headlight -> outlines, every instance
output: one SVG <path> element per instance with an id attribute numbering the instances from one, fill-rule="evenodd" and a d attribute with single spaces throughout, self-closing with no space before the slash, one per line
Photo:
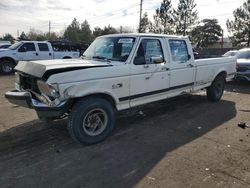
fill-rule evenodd
<path id="1" fill-rule="evenodd" d="M 20 84 L 20 77 L 19 73 L 15 72 L 15 83 Z"/>
<path id="2" fill-rule="evenodd" d="M 48 96 L 51 96 L 55 98 L 59 97 L 59 92 L 58 85 L 56 84 L 48 84 L 45 82 L 41 80 L 38 80 L 37 83 L 38 89 L 39 87 L 40 92 Z"/>

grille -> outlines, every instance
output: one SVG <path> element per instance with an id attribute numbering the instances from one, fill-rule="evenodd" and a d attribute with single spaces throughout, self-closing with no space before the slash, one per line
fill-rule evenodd
<path id="1" fill-rule="evenodd" d="M 30 75 L 24 74 L 20 74 L 20 84 L 21 88 L 25 90 L 29 89 L 33 91 L 35 91 L 35 92 L 40 94 L 40 92 L 37 86 L 37 78 Z"/>

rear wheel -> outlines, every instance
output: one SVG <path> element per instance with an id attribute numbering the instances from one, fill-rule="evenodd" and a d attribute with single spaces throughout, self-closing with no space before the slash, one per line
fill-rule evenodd
<path id="1" fill-rule="evenodd" d="M 207 97 L 209 101 L 211 101 L 215 102 L 220 100 L 223 94 L 225 85 L 225 77 L 222 75 L 218 75 L 214 80 L 211 85 L 211 86 L 207 88 Z"/>
<path id="2" fill-rule="evenodd" d="M 4 59 L 0 61 L 0 69 L 1 73 L 6 74 L 10 74 L 14 72 L 15 63 L 11 60 L 7 59 Z"/>
<path id="3" fill-rule="evenodd" d="M 105 139 L 112 131 L 114 127 L 114 112 L 113 107 L 107 100 L 100 98 L 92 97 L 81 100 L 74 105 L 69 117 L 68 125 L 68 129 L 70 134 L 73 139 L 80 143 L 85 144 L 92 144 L 97 143 Z"/>

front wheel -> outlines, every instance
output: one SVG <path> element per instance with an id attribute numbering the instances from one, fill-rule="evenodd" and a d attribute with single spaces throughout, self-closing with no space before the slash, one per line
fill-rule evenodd
<path id="1" fill-rule="evenodd" d="M 13 61 L 6 59 L 7 60 L 3 59 L 5 60 L 0 61 L 0 72 L 4 74 L 10 74 L 14 72 L 15 63 L 14 65 Z"/>
<path id="2" fill-rule="evenodd" d="M 101 98 L 91 97 L 92 98 L 87 98 L 79 101 L 74 105 L 70 114 L 68 124 L 68 129 L 70 134 L 73 139 L 80 143 L 85 144 L 94 144 L 99 142 L 105 139 L 112 131 L 114 127 L 114 113 L 113 106 L 106 100 Z"/>
<path id="3" fill-rule="evenodd" d="M 220 100 L 223 94 L 225 85 L 225 77 L 222 75 L 218 75 L 214 80 L 211 85 L 212 86 L 208 87 L 206 91 L 207 91 L 207 97 L 209 101 L 215 102 Z"/>

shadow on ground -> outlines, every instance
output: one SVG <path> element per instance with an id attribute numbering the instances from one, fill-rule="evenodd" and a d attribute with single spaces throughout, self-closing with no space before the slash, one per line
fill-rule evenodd
<path id="1" fill-rule="evenodd" d="M 250 82 L 246 81 L 231 81 L 233 82 L 229 82 L 226 87 L 226 91 L 230 92 L 241 93 L 246 94 L 250 94 Z"/>
<path id="2" fill-rule="evenodd" d="M 101 143 L 90 146 L 84 146 L 74 143 L 67 133 L 66 124 L 65 120 L 54 122 L 49 126 L 45 127 L 37 120 L 20 125 L 5 132 L 0 135 L 0 179 L 1 187 L 92 187 L 105 187 L 109 188 L 114 187 L 130 187 L 134 186 L 144 178 L 150 170 L 151 170 L 170 152 L 198 138 L 236 116 L 235 103 L 223 100 L 217 103 L 208 103 L 205 96 L 188 95 L 150 104 L 143 107 L 123 112 L 119 114 L 116 122 L 117 126 L 114 132 L 108 139 Z M 197 129 L 200 125 L 203 129 Z"/>

